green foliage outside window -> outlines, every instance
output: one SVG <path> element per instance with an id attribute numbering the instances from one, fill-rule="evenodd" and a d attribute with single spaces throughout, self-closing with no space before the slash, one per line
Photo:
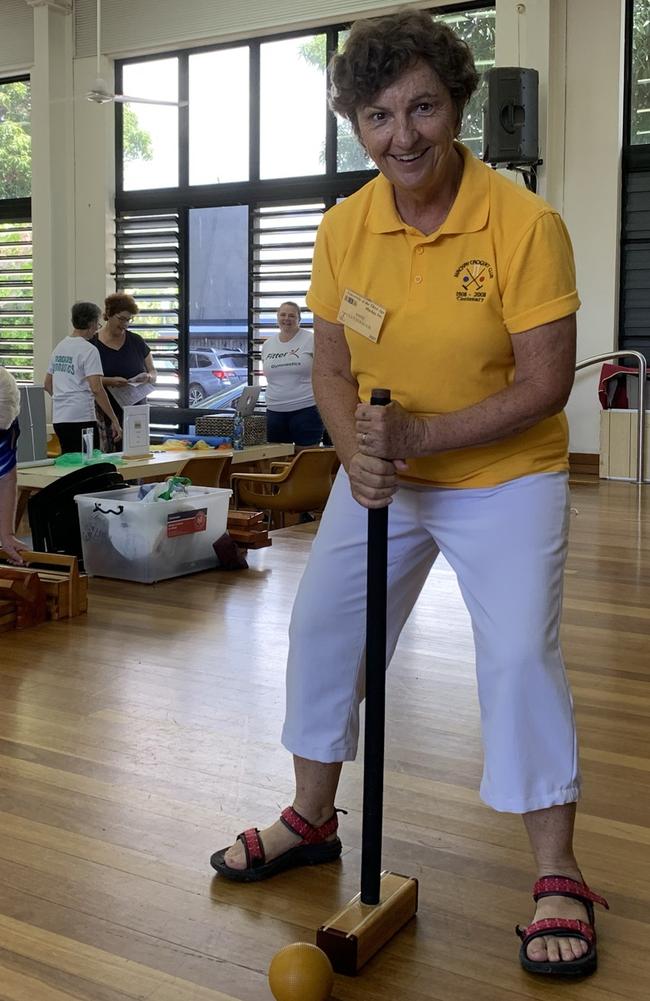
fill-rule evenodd
<path id="1" fill-rule="evenodd" d="M 32 168 L 31 151 L 31 93 L 29 81 L 16 81 L 0 85 L 0 199 L 10 199 L 30 197 Z M 151 160 L 153 155 L 151 135 L 140 127 L 136 112 L 129 106 L 125 104 L 123 114 L 124 156 L 126 160 Z"/>
<path id="2" fill-rule="evenodd" d="M 630 140 L 632 144 L 650 144 L 650 0 L 635 0 L 633 16 L 632 56 L 631 79 L 631 107 Z"/>
<path id="3" fill-rule="evenodd" d="M 152 140 L 150 134 L 140 127 L 136 113 L 130 105 L 124 103 L 123 108 L 123 155 L 125 161 L 152 161 L 153 153 Z"/>
<path id="4" fill-rule="evenodd" d="M 31 96 L 29 82 L 22 81 L 0 84 L 0 199 L 11 199 L 31 196 Z"/>
<path id="5" fill-rule="evenodd" d="M 495 8 L 485 8 L 474 11 L 447 15 L 439 15 L 438 19 L 448 24 L 469 46 L 472 51 L 478 72 L 482 74 L 494 64 L 495 44 Z M 339 171 L 368 169 L 369 163 L 365 153 L 355 136 L 350 121 L 338 119 L 337 163 Z M 461 138 L 478 156 L 483 152 L 482 130 L 482 108 L 485 98 L 484 84 L 482 80 L 465 110 Z M 326 40 L 325 35 L 317 35 L 306 41 L 300 49 L 301 55 L 308 63 L 324 70 L 327 63 Z M 348 33 L 340 32 L 339 44 L 343 44 Z M 321 163 L 326 159 L 324 147 L 321 153 Z M 646 5 L 650 4 L 650 0 L 642 0 Z"/>
<path id="6" fill-rule="evenodd" d="M 19 382 L 31 382 L 33 375 L 33 300 L 32 277 L 32 236 L 30 223 L 0 223 L 0 363 L 8 368 Z"/>

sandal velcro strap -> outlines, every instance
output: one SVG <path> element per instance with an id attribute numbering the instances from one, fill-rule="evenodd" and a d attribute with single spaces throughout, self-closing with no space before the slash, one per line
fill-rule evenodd
<path id="1" fill-rule="evenodd" d="M 567 937 L 581 937 L 591 945 L 596 941 L 596 934 L 594 928 L 588 924 L 577 919 L 549 918 L 537 921 L 523 929 L 519 926 L 516 927 L 516 933 L 521 938 L 525 945 L 535 938 L 547 935 L 553 935 Z"/>
<path id="2" fill-rule="evenodd" d="M 535 901 L 543 897 L 554 895 L 569 897 L 585 903 L 591 902 L 601 904 L 604 908 L 609 909 L 609 905 L 605 898 L 595 893 L 585 884 L 564 876 L 556 875 L 548 875 L 538 879 L 533 888 L 533 897 Z"/>
<path id="3" fill-rule="evenodd" d="M 336 812 L 321 827 L 315 827 L 290 806 L 282 812 L 281 819 L 285 826 L 294 833 L 300 836 L 305 844 L 318 844 L 324 841 L 338 829 L 338 820 Z"/>
<path id="4" fill-rule="evenodd" d="M 244 847 L 247 861 L 247 868 L 256 868 L 265 864 L 266 858 L 258 828 L 251 828 L 240 833 L 236 839 L 241 841 Z"/>

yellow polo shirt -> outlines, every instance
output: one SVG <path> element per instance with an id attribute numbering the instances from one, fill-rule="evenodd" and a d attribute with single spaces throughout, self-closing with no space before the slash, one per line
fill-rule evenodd
<path id="1" fill-rule="evenodd" d="M 449 215 L 440 228 L 428 236 L 401 221 L 395 206 L 392 185 L 381 175 L 325 214 L 318 232 L 307 304 L 313 313 L 335 324 L 344 292 L 347 288 L 384 307 L 386 312 L 377 343 L 345 326 L 345 334 L 361 399 L 368 400 L 373 387 L 389 387 L 393 398 L 410 412 L 429 416 L 464 409 L 502 390 L 514 380 L 514 360 L 511 339 L 519 333 L 574 313 L 580 304 L 575 285 L 575 269 L 569 236 L 559 215 L 542 199 L 509 181 L 474 157 L 466 147 L 456 144 L 465 161 L 461 185 Z M 485 487 L 533 473 L 568 469 L 568 426 L 563 413 L 491 444 L 454 450 L 410 460 L 407 479 L 448 487 Z"/>

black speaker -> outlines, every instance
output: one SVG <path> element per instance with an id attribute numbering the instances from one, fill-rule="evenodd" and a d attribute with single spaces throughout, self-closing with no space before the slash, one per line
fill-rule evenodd
<path id="1" fill-rule="evenodd" d="M 521 165 L 538 163 L 539 157 L 538 122 L 538 72 L 533 69 L 514 67 L 494 67 L 486 72 L 487 88 L 487 99 L 483 109 L 483 132 L 484 160 L 491 164 L 510 164 Z"/>

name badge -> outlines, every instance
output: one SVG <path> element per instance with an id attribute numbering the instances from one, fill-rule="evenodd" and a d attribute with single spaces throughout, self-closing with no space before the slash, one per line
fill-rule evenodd
<path id="1" fill-rule="evenodd" d="M 337 320 L 376 344 L 378 340 L 381 328 L 386 312 L 385 308 L 371 300 L 347 288 L 344 292 L 337 318 Z"/>

